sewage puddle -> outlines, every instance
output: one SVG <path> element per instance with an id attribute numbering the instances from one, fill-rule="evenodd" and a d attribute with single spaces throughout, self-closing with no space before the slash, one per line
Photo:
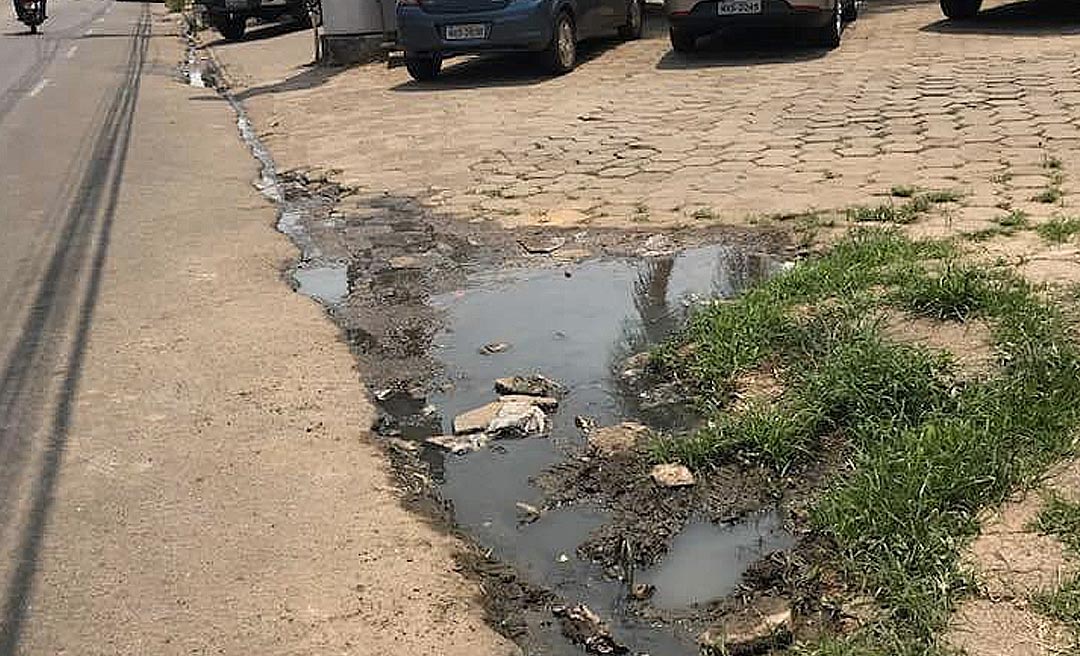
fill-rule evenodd
<path id="1" fill-rule="evenodd" d="M 397 389 L 378 395 L 381 410 L 393 419 L 394 433 L 418 441 L 450 429 L 454 415 L 495 400 L 493 381 L 498 377 L 539 372 L 564 384 L 567 392 L 553 416 L 549 437 L 494 441 L 477 452 L 457 457 L 431 447 L 421 452 L 440 487 L 441 496 L 452 504 L 455 521 L 496 558 L 514 567 L 529 583 L 550 590 L 567 605 L 586 604 L 608 623 L 616 639 L 633 653 L 669 656 L 698 653 L 693 634 L 678 621 L 678 613 L 643 615 L 627 600 L 627 585 L 593 562 L 577 557 L 577 547 L 611 519 L 606 510 L 583 503 L 553 509 L 531 523 L 519 523 L 519 503 L 538 503 L 542 492 L 530 480 L 580 451 L 585 442 L 574 417 L 592 417 L 600 426 L 637 418 L 663 430 L 685 426 L 686 416 L 648 410 L 645 402 L 620 388 L 618 374 L 626 356 L 644 351 L 677 330 L 694 304 L 713 297 L 728 298 L 780 268 L 780 261 L 733 245 L 712 245 L 666 255 L 590 261 L 561 268 L 523 269 L 468 275 L 462 289 L 430 296 L 424 288 L 448 288 L 460 277 L 457 264 L 470 260 L 475 241 L 444 234 L 413 220 L 415 201 L 389 197 L 364 209 L 363 220 L 328 229 L 327 213 L 336 201 L 330 197 L 286 193 L 267 148 L 259 140 L 241 104 L 227 90 L 215 87 L 236 111 L 238 131 L 260 165 L 257 189 L 279 208 L 277 228 L 294 241 L 302 257 L 291 273 L 298 290 L 324 303 L 347 335 L 370 335 L 347 324 L 372 306 L 387 306 L 386 334 L 401 343 L 384 343 L 380 337 L 350 342 L 369 380 L 380 376 L 365 366 L 387 357 L 383 369 L 398 370 L 427 351 L 444 366 L 444 373 L 426 399 Z M 791 544 L 776 515 L 765 515 L 732 527 L 692 522 L 674 539 L 670 552 L 654 568 L 639 573 L 639 581 L 656 585 L 655 609 L 675 612 L 729 593 L 749 564 L 768 551 Z M 547 610 L 529 614 L 526 653 L 558 656 L 582 654 L 582 648 L 568 642 Z M 416 303 L 442 313 L 444 328 L 429 345 L 423 335 L 427 315 Z M 341 254 L 367 253 L 368 260 L 339 261 Z M 189 84 L 206 84 L 199 70 L 189 70 Z M 392 319 L 395 309 L 413 317 L 415 325 Z M 377 355 L 365 363 L 365 347 Z M 501 344 L 504 348 L 483 350 L 486 344 Z"/>
<path id="2" fill-rule="evenodd" d="M 713 297 L 729 298 L 780 268 L 778 260 L 720 244 L 664 256 L 593 261 L 564 268 L 504 271 L 472 277 L 464 289 L 430 298 L 429 302 L 445 313 L 445 329 L 435 337 L 433 356 L 446 367 L 439 389 L 422 403 L 384 403 L 384 410 L 397 413 L 406 438 L 421 439 L 435 433 L 450 434 L 454 416 L 497 399 L 492 383 L 498 377 L 539 373 L 561 383 L 567 391 L 552 416 L 549 436 L 496 440 L 477 452 L 454 456 L 432 446 L 423 453 L 440 485 L 442 496 L 453 504 L 455 521 L 496 557 L 514 566 L 529 581 L 555 591 L 567 604 L 585 603 L 609 623 L 615 636 L 635 653 L 669 654 L 696 653 L 692 637 L 627 613 L 626 585 L 575 555 L 578 546 L 609 519 L 601 509 L 572 506 L 549 511 L 533 523 L 521 524 L 518 503 L 541 505 L 541 492 L 530 479 L 583 448 L 585 441 L 574 417 L 590 417 L 602 426 L 642 417 L 639 399 L 627 395 L 617 378 L 625 359 L 667 338 L 682 325 L 691 307 Z M 676 540 L 664 562 L 640 578 L 657 586 L 656 607 L 675 611 L 729 594 L 749 564 L 768 551 L 790 545 L 777 517 L 769 515 L 754 521 L 726 527 L 692 523 Z M 649 422 L 665 429 L 679 424 L 679 417 L 659 416 Z M 550 627 L 532 626 L 533 633 L 555 630 Z M 581 653 L 577 646 L 564 653 Z"/>

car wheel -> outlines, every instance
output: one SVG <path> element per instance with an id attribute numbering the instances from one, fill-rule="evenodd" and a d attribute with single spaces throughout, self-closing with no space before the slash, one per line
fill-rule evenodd
<path id="1" fill-rule="evenodd" d="M 218 19 L 215 27 L 224 38 L 230 41 L 237 41 L 242 39 L 245 33 L 247 20 L 246 16 L 229 16 Z"/>
<path id="2" fill-rule="evenodd" d="M 644 0 L 629 0 L 627 10 L 627 21 L 625 25 L 619 28 L 619 35 L 626 40 L 635 40 L 641 38 L 643 32 L 644 22 Z"/>
<path id="3" fill-rule="evenodd" d="M 950 19 L 958 20 L 969 19 L 977 15 L 981 7 L 981 0 L 940 0 L 940 5 L 944 15 Z"/>
<path id="4" fill-rule="evenodd" d="M 831 12 L 829 20 L 827 24 L 819 28 L 818 41 L 820 45 L 830 49 L 838 47 L 840 44 L 843 28 L 843 17 L 842 0 L 836 0 Z"/>
<path id="5" fill-rule="evenodd" d="M 698 37 L 696 33 L 674 27 L 669 28 L 669 35 L 673 50 L 679 53 L 690 53 L 695 51 Z"/>
<path id="6" fill-rule="evenodd" d="M 414 55 L 406 54 L 405 59 L 406 68 L 412 78 L 418 81 L 427 81 L 434 80 L 439 74 L 441 70 L 442 58 L 439 54 L 423 55 Z"/>
<path id="7" fill-rule="evenodd" d="M 547 69 L 556 74 L 563 74 L 569 72 L 577 65 L 577 47 L 576 30 L 573 19 L 568 11 L 564 10 L 558 13 L 555 19 L 551 42 L 545 54 Z"/>
<path id="8" fill-rule="evenodd" d="M 843 6 L 843 12 L 842 17 L 845 22 L 850 22 L 855 21 L 858 17 L 860 1 L 858 0 L 851 0 Z"/>

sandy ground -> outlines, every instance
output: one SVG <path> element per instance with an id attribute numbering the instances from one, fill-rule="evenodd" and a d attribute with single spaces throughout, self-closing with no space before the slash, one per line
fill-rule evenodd
<path id="1" fill-rule="evenodd" d="M 403 70 L 376 65 L 349 69 L 311 69 L 311 34 L 267 27 L 243 43 L 210 45 L 282 168 L 321 169 L 363 195 L 407 197 L 441 214 L 467 221 L 494 219 L 506 227 L 606 226 L 646 231 L 715 223 L 784 225 L 784 214 L 826 209 L 837 233 L 848 225 L 842 209 L 858 204 L 902 203 L 887 196 L 894 185 L 957 190 L 963 198 L 940 206 L 903 228 L 915 237 L 945 237 L 996 229 L 1009 211 L 1021 211 L 1031 227 L 1072 214 L 1079 161 L 1078 103 L 1075 14 L 1052 4 L 989 4 L 981 19 L 961 28 L 943 23 L 936 2 L 867 2 L 867 10 L 833 54 L 781 45 L 709 52 L 693 60 L 671 55 L 662 26 L 654 19 L 647 38 L 636 43 L 596 45 L 576 72 L 560 78 L 543 78 L 517 62 L 467 60 L 453 64 L 435 83 L 415 84 Z M 1027 594 L 1055 586 L 1072 566 L 1057 542 L 1032 533 L 1015 517 L 1030 517 L 1040 506 L 1034 494 L 986 518 L 984 535 L 971 547 L 967 564 L 992 584 L 962 606 L 944 640 L 973 654 L 1048 654 L 1065 644 L 1064 631 L 1029 609 Z M 1026 228 L 970 242 L 973 254 L 992 260 L 1002 258 L 1033 280 L 1063 285 L 1080 281 L 1076 238 L 1054 245 Z M 988 356 L 968 329 L 946 336 L 932 326 L 904 325 L 899 331 L 935 346 L 961 352 L 978 371 Z M 1003 595 L 1002 586 L 1024 592 Z M 1054 198 L 1038 200 L 1049 189 Z"/>
<path id="2" fill-rule="evenodd" d="M 213 92 L 179 85 L 174 70 L 183 55 L 176 19 L 165 19 L 163 5 L 153 6 L 125 169 L 113 213 L 107 256 L 73 278 L 81 287 L 100 273 L 96 304 L 80 310 L 90 329 L 81 351 L 81 376 L 68 376 L 75 364 L 61 361 L 79 324 L 75 317 L 54 332 L 33 337 L 57 356 L 55 367 L 31 372 L 42 393 L 15 398 L 26 467 L 1 472 L 15 482 L 0 536 L 0 577 L 8 601 L 0 633 L 12 654 L 301 654 L 502 655 L 516 650 L 487 627 L 474 600 L 478 589 L 454 571 L 455 542 L 401 507 L 380 450 L 366 438 L 372 411 L 336 330 L 315 303 L 290 291 L 280 272 L 295 250 L 273 227 L 275 212 L 253 189 L 254 163 L 237 136 L 233 113 Z M 88 105 L 116 91 L 143 4 L 117 3 L 96 30 L 117 38 L 85 40 L 69 60 L 56 59 L 43 94 L 14 108 L 2 148 L 10 147 L 36 111 L 84 99 Z M 45 241 L 65 238 L 46 222 L 12 221 L 5 228 L 6 261 L 15 262 Z M 4 302 L 33 297 L 42 267 L 28 267 L 5 287 Z M 55 449 L 44 417 L 65 416 L 62 401 L 73 408 L 65 449 Z M 29 192 L 0 199 L 0 217 L 19 217 Z M 17 329 L 11 320 L 0 334 L 0 356 L 14 352 Z M 51 511 L 42 525 L 32 515 L 43 488 Z M 99 115 L 87 110 L 69 124 L 95 130 Z M 78 86 L 80 79 L 104 79 L 94 92 Z M 74 380 L 74 389 L 56 389 L 61 380 Z"/>

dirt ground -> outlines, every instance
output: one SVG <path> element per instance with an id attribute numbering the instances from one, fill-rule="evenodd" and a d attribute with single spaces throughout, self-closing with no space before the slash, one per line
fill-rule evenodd
<path id="1" fill-rule="evenodd" d="M 790 39 L 718 45 L 691 59 L 672 54 L 661 19 L 653 12 L 647 37 L 639 42 L 592 44 L 578 70 L 561 78 L 547 79 L 516 58 L 452 61 L 438 82 L 413 83 L 403 69 L 376 65 L 346 69 L 308 68 L 312 53 L 311 33 L 266 26 L 239 44 L 211 43 L 211 49 L 282 169 L 315 169 L 350 189 L 361 203 L 381 198 L 401 199 L 443 219 L 483 231 L 489 219 L 510 230 L 570 234 L 582 228 L 623 230 L 635 234 L 726 225 L 796 229 L 807 220 L 826 233 L 849 225 L 845 209 L 857 205 L 899 205 L 904 199 L 889 197 L 893 186 L 955 190 L 960 197 L 922 214 L 903 228 L 913 236 L 940 237 L 985 232 L 970 249 L 986 259 L 1002 258 L 1033 280 L 1065 284 L 1080 282 L 1080 258 L 1073 238 L 1056 245 L 1030 229 L 998 230 L 1012 211 L 1032 228 L 1073 213 L 1080 160 L 1080 82 L 1077 78 L 1080 16 L 1070 7 L 1051 2 L 987 5 L 981 18 L 961 27 L 943 22 L 936 2 L 867 2 L 863 16 L 847 30 L 841 49 L 828 53 L 790 43 Z M 1045 654 L 1062 644 L 1062 633 L 1013 597 L 988 590 L 960 610 L 948 641 L 975 655 L 1005 653 Z M 983 539 L 972 546 L 971 567 L 1010 585 L 1043 566 L 1058 571 L 1065 558 L 1058 545 L 1025 545 L 1022 527 L 1002 528 L 988 517 Z M 980 325 L 951 335 L 927 334 L 927 326 L 895 326 L 895 333 L 970 356 L 972 369 L 982 371 L 988 358 Z M 611 550 L 601 536 L 595 547 Z M 1020 561 L 1026 552 L 1039 564 Z"/>
<path id="2" fill-rule="evenodd" d="M 506 655 L 518 649 L 486 626 L 476 600 L 478 588 L 455 570 L 455 541 L 402 507 L 383 454 L 365 435 L 372 413 L 346 347 L 317 304 L 290 291 L 280 278 L 294 247 L 274 229 L 275 209 L 251 187 L 256 173 L 250 154 L 238 139 L 233 111 L 211 91 L 183 86 L 174 73 L 184 54 L 178 19 L 165 17 L 164 6 L 120 2 L 97 29 L 118 38 L 83 40 L 80 47 L 109 76 L 122 62 L 134 24 L 150 25 L 137 90 L 124 182 L 117 198 L 108 256 L 100 262 L 100 288 L 77 390 L 70 391 L 74 417 L 64 453 L 27 453 L 26 478 L 16 480 L 16 492 L 30 494 L 30 471 L 55 465 L 47 531 L 24 528 L 22 514 L 4 517 L 0 575 L 30 586 L 9 594 L 0 634 L 13 654 L 411 654 Z M 63 235 L 48 222 L 12 222 L 3 248 L 18 247 L 26 233 L 43 228 L 42 239 Z M 51 84 L 63 90 L 71 77 L 101 77 L 108 91 L 114 78 L 65 65 L 53 70 Z M 50 391 L 66 374 L 58 363 L 32 371 Z M 66 328 L 44 336 L 44 349 L 66 341 Z M 35 108 L 30 101 L 9 116 L 17 122 Z"/>

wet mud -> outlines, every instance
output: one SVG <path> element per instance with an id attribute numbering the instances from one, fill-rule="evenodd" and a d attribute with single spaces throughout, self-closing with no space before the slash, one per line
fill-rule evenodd
<path id="1" fill-rule="evenodd" d="M 788 556 L 799 538 L 799 518 L 786 511 L 823 479 L 817 471 L 778 481 L 765 472 L 733 465 L 700 477 L 694 486 L 669 490 L 651 481 L 649 457 L 640 445 L 606 456 L 588 445 L 588 431 L 628 420 L 642 422 L 653 432 L 689 431 L 700 420 L 677 392 L 628 373 L 636 356 L 676 332 L 695 305 L 713 297 L 729 298 L 777 270 L 793 253 L 782 235 L 717 227 L 677 230 L 555 229 L 506 230 L 493 221 L 441 214 L 419 197 L 359 194 L 333 182 L 333 171 L 276 171 L 239 104 L 221 89 L 237 111 L 239 131 L 260 163 L 259 189 L 279 207 L 278 228 L 295 242 L 301 255 L 283 274 L 294 289 L 319 301 L 338 325 L 381 412 L 374 430 L 384 441 L 406 504 L 464 539 L 459 566 L 481 581 L 489 622 L 532 654 L 624 653 L 677 655 L 698 653 L 697 635 L 717 619 L 773 594 L 799 598 L 798 565 Z M 557 409 L 546 411 L 543 435 L 486 441 L 478 450 L 455 454 L 427 442 L 431 437 L 452 434 L 454 417 L 499 399 L 493 383 L 499 377 L 540 373 L 562 384 Z"/>

